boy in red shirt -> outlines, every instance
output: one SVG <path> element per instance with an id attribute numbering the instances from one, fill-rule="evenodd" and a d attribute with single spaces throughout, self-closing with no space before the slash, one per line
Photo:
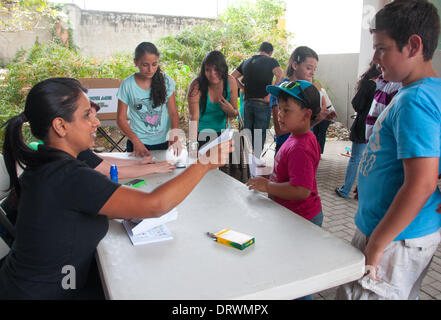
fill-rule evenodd
<path id="1" fill-rule="evenodd" d="M 282 129 L 292 132 L 287 141 L 281 147 L 274 160 L 274 170 L 269 180 L 262 177 L 250 179 L 247 184 L 250 189 L 265 192 L 275 201 L 320 227 L 323 221 L 323 216 L 321 202 L 317 191 L 316 174 L 320 158 L 320 148 L 311 129 L 311 122 L 321 110 L 320 95 L 314 85 L 307 81 L 298 80 L 293 82 L 286 81 L 277 86 L 267 86 L 267 91 L 278 98 L 279 104 L 279 123 Z"/>

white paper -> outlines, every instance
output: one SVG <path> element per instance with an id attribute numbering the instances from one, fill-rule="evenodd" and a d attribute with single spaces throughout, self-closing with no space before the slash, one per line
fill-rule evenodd
<path id="1" fill-rule="evenodd" d="M 222 142 L 230 140 L 233 138 L 234 131 L 232 129 L 228 128 L 229 129 L 224 130 L 220 136 L 216 139 L 211 141 L 210 143 L 206 144 L 199 150 L 199 154 L 202 155 L 203 155 L 209 150 L 215 146 L 222 143 Z"/>
<path id="2" fill-rule="evenodd" d="M 131 222 L 134 224 L 131 230 L 134 235 L 137 235 L 148 231 L 158 226 L 169 222 L 177 219 L 178 215 L 178 212 L 176 208 L 173 209 L 167 213 L 157 218 L 134 219 L 131 219 Z"/>
<path id="3" fill-rule="evenodd" d="M 250 153 L 248 158 L 249 160 L 249 164 L 250 174 L 252 178 L 259 176 L 267 175 L 271 174 L 272 168 L 270 167 L 266 167 L 264 162 L 256 157 L 252 154 Z"/>
<path id="4" fill-rule="evenodd" d="M 123 224 L 126 230 L 133 245 L 138 245 L 152 243 L 169 240 L 174 239 L 169 229 L 164 225 L 160 225 L 143 233 L 135 235 L 132 233 L 132 229 L 135 223 L 129 220 L 123 220 Z"/>

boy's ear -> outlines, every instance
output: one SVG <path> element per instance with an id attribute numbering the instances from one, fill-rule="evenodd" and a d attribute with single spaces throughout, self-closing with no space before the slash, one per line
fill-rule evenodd
<path id="1" fill-rule="evenodd" d="M 305 114 L 306 115 L 307 115 L 310 120 L 312 116 L 312 110 L 308 108 L 304 110 L 306 111 Z"/>
<path id="2" fill-rule="evenodd" d="M 416 34 L 414 34 L 410 36 L 408 40 L 409 56 L 410 58 L 415 57 L 420 53 L 423 55 L 423 44 L 422 40 L 420 36 Z"/>

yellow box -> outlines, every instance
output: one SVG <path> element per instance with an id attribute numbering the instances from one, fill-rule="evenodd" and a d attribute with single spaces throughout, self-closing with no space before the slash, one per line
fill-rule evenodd
<path id="1" fill-rule="evenodd" d="M 214 236 L 216 236 L 216 241 L 225 245 L 236 248 L 242 250 L 251 245 L 255 243 L 255 238 L 252 236 L 238 232 L 228 229 L 224 229 L 216 233 L 214 233 Z"/>

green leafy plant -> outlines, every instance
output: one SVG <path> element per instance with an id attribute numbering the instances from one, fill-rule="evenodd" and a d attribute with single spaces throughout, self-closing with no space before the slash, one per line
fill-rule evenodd
<path id="1" fill-rule="evenodd" d="M 176 96 L 178 108 L 181 117 L 185 117 L 188 109 L 186 95 L 189 84 L 199 71 L 203 59 L 207 53 L 213 50 L 221 50 L 226 57 L 230 72 L 235 68 L 245 59 L 255 54 L 261 42 L 268 41 L 272 43 L 275 49 L 274 56 L 282 65 L 289 59 L 289 49 L 287 45 L 290 34 L 277 28 L 277 22 L 284 14 L 284 2 L 280 0 L 258 0 L 254 3 L 244 2 L 237 7 L 231 7 L 217 20 L 201 25 L 192 27 L 172 36 L 165 37 L 157 42 L 161 55 L 160 61 L 161 69 L 176 81 Z M 69 48 L 57 40 L 44 43 L 36 42 L 29 50 L 18 50 L 15 57 L 6 67 L 6 72 L 0 82 L 0 124 L 4 123 L 8 118 L 19 113 L 23 110 L 26 96 L 31 87 L 42 80 L 52 77 L 97 78 L 111 78 L 124 79 L 138 70 L 133 63 L 133 52 L 122 52 L 103 58 L 84 56 L 74 47 Z M 0 143 L 4 139 L 0 135 Z"/>

